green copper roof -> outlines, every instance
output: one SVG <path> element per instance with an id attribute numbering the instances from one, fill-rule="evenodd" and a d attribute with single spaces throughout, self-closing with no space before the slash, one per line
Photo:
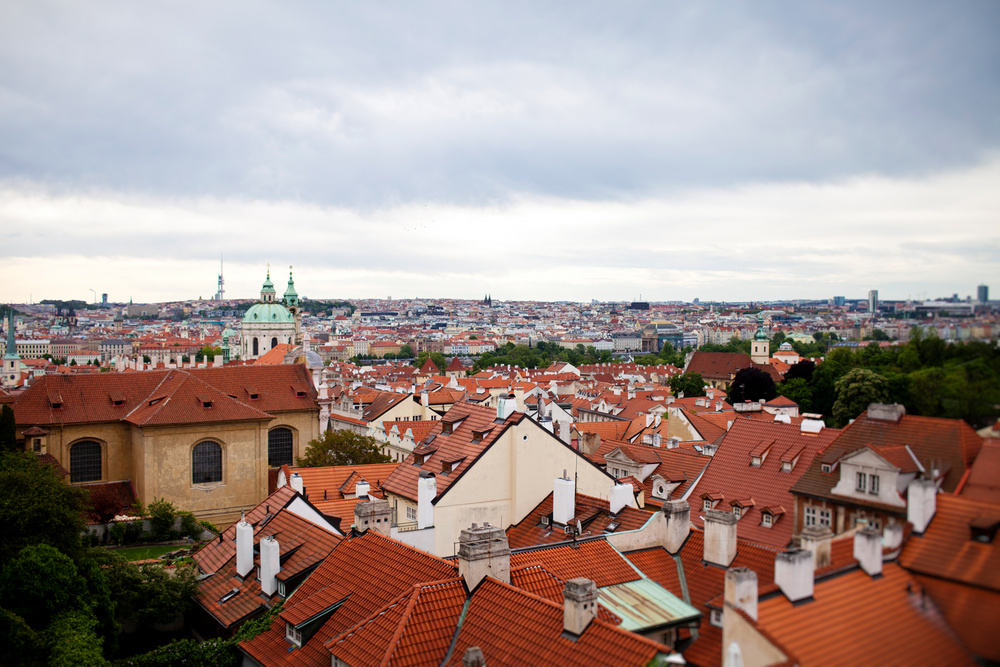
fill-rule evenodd
<path id="1" fill-rule="evenodd" d="M 763 317 L 762 313 L 758 313 L 758 328 L 754 336 L 754 340 L 769 340 L 769 338 L 763 330 Z"/>
<path id="2" fill-rule="evenodd" d="M 269 292 L 274 292 L 274 286 L 270 278 L 269 271 L 268 272 L 266 278 L 262 286 L 262 292 L 266 291 Z"/>
<path id="3" fill-rule="evenodd" d="M 294 324 L 294 320 L 292 315 L 289 310 L 279 303 L 259 303 L 252 306 L 245 314 L 242 321 L 245 324 L 290 323 Z"/>
<path id="4" fill-rule="evenodd" d="M 634 581 L 600 588 L 598 592 L 600 603 L 622 619 L 621 628 L 636 632 L 697 619 L 701 616 L 701 612 L 674 595 L 657 583 L 647 579 L 639 579 Z"/>

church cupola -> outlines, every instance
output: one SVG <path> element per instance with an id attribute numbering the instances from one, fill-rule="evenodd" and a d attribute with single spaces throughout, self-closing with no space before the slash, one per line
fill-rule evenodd
<path id="1" fill-rule="evenodd" d="M 276 292 L 273 284 L 270 278 L 269 269 L 268 270 L 266 278 L 261 290 L 261 302 L 266 303 L 273 303 L 275 300 Z"/>
<path id="2" fill-rule="evenodd" d="M 770 341 L 763 329 L 764 322 L 763 319 L 763 313 L 758 313 L 758 327 L 751 344 L 751 358 L 754 363 L 761 364 L 767 364 L 770 357 L 770 353 L 769 349 Z"/>

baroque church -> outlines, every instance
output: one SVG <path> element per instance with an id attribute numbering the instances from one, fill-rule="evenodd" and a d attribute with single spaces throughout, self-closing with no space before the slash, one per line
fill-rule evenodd
<path id="1" fill-rule="evenodd" d="M 297 346 L 302 344 L 301 321 L 301 314 L 298 295 L 296 291 L 290 267 L 288 284 L 281 300 L 276 300 L 276 291 L 268 273 L 261 289 L 260 300 L 247 311 L 241 323 L 241 358 L 245 360 L 257 359 L 279 345 L 285 344 Z"/>

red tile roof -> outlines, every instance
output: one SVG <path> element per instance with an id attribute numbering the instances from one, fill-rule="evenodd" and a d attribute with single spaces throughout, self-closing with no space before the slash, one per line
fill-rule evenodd
<path id="1" fill-rule="evenodd" d="M 973 540 L 973 523 L 988 531 L 991 525 L 996 533 L 996 526 L 1000 525 L 1000 505 L 986 503 L 946 494 L 937 494 L 937 511 L 923 535 L 910 537 L 898 559 L 903 566 L 913 572 L 987 589 L 1000 593 L 1000 539 L 994 538 L 992 542 Z"/>
<path id="2" fill-rule="evenodd" d="M 578 542 L 576 546 L 570 545 L 521 551 L 511 554 L 511 568 L 528 566 L 538 564 L 564 580 L 580 577 L 586 577 L 596 582 L 598 588 L 637 580 L 642 576 L 604 539 L 585 542 Z"/>
<path id="3" fill-rule="evenodd" d="M 753 505 L 745 509 L 738 522 L 738 530 L 741 538 L 782 549 L 790 543 L 794 530 L 793 510 L 795 503 L 791 488 L 808 467 L 815 454 L 828 445 L 840 433 L 835 429 L 823 429 L 819 434 L 803 433 L 797 425 L 741 419 L 736 421 L 720 442 L 718 449 L 708 466 L 695 491 L 689 498 L 692 525 L 702 526 L 702 491 L 721 492 L 725 503 L 738 499 L 753 500 Z M 762 524 L 761 508 L 784 508 L 784 515 L 768 527 Z M 783 460 L 799 457 L 791 472 L 783 472 Z M 763 459 L 760 466 L 752 466 L 752 454 Z M 730 506 L 726 504 L 715 508 L 730 511 Z"/>
<path id="4" fill-rule="evenodd" d="M 448 649 L 467 596 L 463 581 L 455 578 L 449 581 L 417 584 L 361 622 L 326 644 L 332 656 L 350 665 L 438 665 Z"/>
<path id="5" fill-rule="evenodd" d="M 981 449 L 972 465 L 965 482 L 957 492 L 969 499 L 996 503 L 1000 503 L 1000 443 L 989 439 L 985 439 Z"/>
<path id="6" fill-rule="evenodd" d="M 583 536 L 603 533 L 610 523 L 614 522 L 617 526 L 614 530 L 618 532 L 640 528 L 653 516 L 652 512 L 626 506 L 616 517 L 611 514 L 608 501 L 577 493 L 574 518 L 580 521 L 584 531 Z M 549 525 L 545 526 L 541 525 L 542 516 L 551 516 L 553 508 L 551 493 L 520 522 L 506 530 L 510 548 L 514 549 L 523 547 L 572 541 L 573 536 L 566 534 L 562 527 Z"/>
<path id="7" fill-rule="evenodd" d="M 988 590 L 927 576 L 915 575 L 916 580 L 935 604 L 940 608 L 948 623 L 973 654 L 992 663 L 1000 663 L 1000 644 L 997 640 L 996 634 L 1000 624 L 1000 592 Z"/>
<path id="8" fill-rule="evenodd" d="M 942 485 L 944 491 L 950 492 L 955 490 L 966 471 L 980 451 L 982 440 L 968 424 L 961 420 L 905 415 L 897 422 L 871 419 L 866 411 L 851 424 L 844 428 L 838 437 L 825 448 L 796 483 L 793 489 L 796 493 L 823 498 L 832 498 L 830 492 L 839 480 L 839 468 L 832 474 L 821 473 L 821 460 L 829 461 L 868 445 L 878 451 L 887 446 L 907 445 L 926 468 L 930 469 L 933 462 L 947 472 Z"/>
<path id="9" fill-rule="evenodd" d="M 817 582 L 814 588 L 813 600 L 804 604 L 793 604 L 781 593 L 758 602 L 758 626 L 774 637 L 804 665 L 908 664 L 973 665 L 972 659 L 932 607 L 922 605 L 919 585 L 895 562 L 884 564 L 882 577 L 873 578 L 860 569 Z"/>
<path id="10" fill-rule="evenodd" d="M 598 619 L 593 620 L 584 632 L 574 640 L 563 637 L 563 609 L 561 604 L 525 592 L 488 577 L 475 591 L 467 615 L 458 635 L 454 650 L 447 665 L 461 666 L 464 653 L 470 647 L 479 646 L 488 665 L 532 665 L 555 664 L 590 665 L 646 665 L 659 653 L 669 653 L 668 648 Z"/>
<path id="11" fill-rule="evenodd" d="M 729 380 L 740 370 L 754 365 L 749 355 L 741 353 L 707 352 L 695 351 L 685 370 L 686 373 L 699 373 L 704 379 Z"/>

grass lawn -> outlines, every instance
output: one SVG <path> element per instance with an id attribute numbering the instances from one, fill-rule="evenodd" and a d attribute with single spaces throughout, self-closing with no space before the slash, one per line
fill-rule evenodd
<path id="1" fill-rule="evenodd" d="M 163 554 L 171 552 L 183 547 L 176 545 L 166 546 L 158 545 L 156 546 L 143 546 L 118 549 L 118 553 L 122 554 L 127 560 L 131 561 L 153 559 L 157 558 Z"/>

